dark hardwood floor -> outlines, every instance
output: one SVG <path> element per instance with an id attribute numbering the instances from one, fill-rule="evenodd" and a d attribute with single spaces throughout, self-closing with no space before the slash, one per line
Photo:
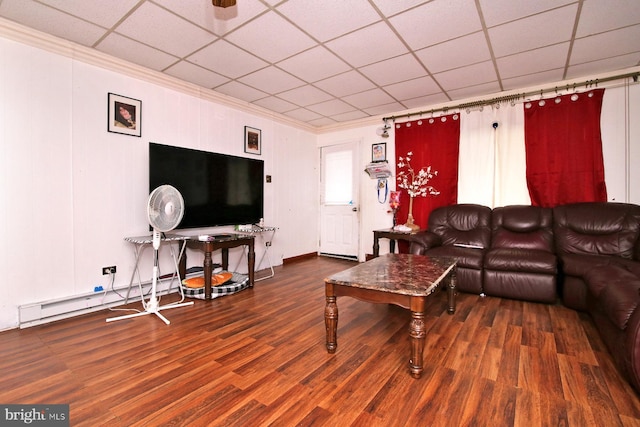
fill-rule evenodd
<path id="1" fill-rule="evenodd" d="M 325 343 L 323 278 L 353 265 L 347 261 L 318 257 L 278 267 L 274 278 L 256 283 L 255 288 L 207 302 L 197 300 L 194 306 L 163 311 L 171 321 L 169 327 L 153 315 L 110 323 L 104 321 L 115 314 L 105 311 L 37 327 L 0 332 L 0 403 L 70 403 L 71 425 L 82 426 L 446 426 L 640 426 L 640 399 L 618 372 L 589 318 L 561 305 L 545 305 L 459 293 L 456 314 L 446 315 L 446 292 L 438 293 L 430 300 L 426 313 L 425 370 L 422 379 L 413 379 L 408 372 L 408 312 L 398 307 L 339 298 L 338 350 L 334 355 L 327 354 Z"/>

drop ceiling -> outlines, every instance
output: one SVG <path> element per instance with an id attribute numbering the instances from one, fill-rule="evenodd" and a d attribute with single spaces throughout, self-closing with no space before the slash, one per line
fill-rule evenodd
<path id="1" fill-rule="evenodd" d="M 270 110 L 314 127 L 325 126 L 522 88 L 634 67 L 640 64 L 640 0 L 629 0 L 333 0 L 237 0 L 237 5 L 226 9 L 212 7 L 211 0 L 0 0 L 0 16 L 21 24 Z"/>

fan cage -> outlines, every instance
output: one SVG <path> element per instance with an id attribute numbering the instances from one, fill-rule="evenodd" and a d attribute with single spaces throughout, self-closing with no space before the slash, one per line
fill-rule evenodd
<path id="1" fill-rule="evenodd" d="M 154 190 L 149 197 L 148 210 L 148 219 L 151 226 L 156 230 L 160 232 L 165 232 L 170 231 L 177 227 L 180 223 L 184 214 L 184 201 L 179 191 L 174 187 L 170 185 L 162 185 Z"/>

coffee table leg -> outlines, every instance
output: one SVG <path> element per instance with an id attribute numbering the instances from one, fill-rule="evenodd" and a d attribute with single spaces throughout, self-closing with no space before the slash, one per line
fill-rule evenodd
<path id="1" fill-rule="evenodd" d="M 326 335 L 326 345 L 328 353 L 332 354 L 336 352 L 337 346 L 337 334 L 338 312 L 338 308 L 336 302 L 336 297 L 332 295 L 327 295 L 326 298 L 325 317 Z"/>
<path id="2" fill-rule="evenodd" d="M 411 310 L 410 332 L 409 330 L 411 341 L 411 358 L 409 362 L 410 372 L 414 378 L 420 378 L 423 371 L 423 353 L 425 341 L 425 334 L 424 313 L 415 311 Z"/>
<path id="3" fill-rule="evenodd" d="M 447 293 L 448 291 L 448 314 L 454 314 L 456 309 L 456 275 L 454 270 L 449 279 Z"/>

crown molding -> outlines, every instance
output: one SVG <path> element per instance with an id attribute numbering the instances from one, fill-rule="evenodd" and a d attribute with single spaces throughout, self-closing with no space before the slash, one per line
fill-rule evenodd
<path id="1" fill-rule="evenodd" d="M 261 107 L 179 79 L 168 75 L 112 56 L 102 52 L 22 25 L 0 17 L 0 36 L 11 40 L 89 64 L 174 90 L 211 102 L 219 104 L 315 134 L 319 133 L 320 129 L 315 127 Z"/>

